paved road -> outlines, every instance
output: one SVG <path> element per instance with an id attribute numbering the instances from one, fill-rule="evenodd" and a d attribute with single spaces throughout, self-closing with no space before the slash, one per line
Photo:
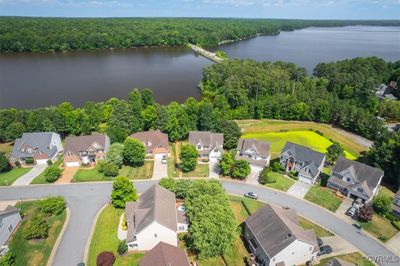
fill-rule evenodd
<path id="1" fill-rule="evenodd" d="M 29 199 L 45 197 L 51 195 L 59 195 L 64 196 L 71 211 L 70 221 L 55 257 L 53 265 L 62 266 L 75 265 L 83 260 L 84 250 L 93 220 L 98 210 L 108 202 L 111 191 L 112 183 L 85 183 L 83 184 L 55 185 L 36 185 L 16 187 L 0 188 L 0 200 Z M 260 200 L 294 208 L 299 214 L 324 226 L 333 232 L 342 237 L 366 254 L 371 255 L 395 255 L 375 240 L 367 236 L 362 233 L 358 233 L 355 228 L 338 218 L 332 213 L 307 202 L 284 193 L 258 186 L 254 186 L 241 183 L 236 183 L 227 181 L 223 181 L 223 185 L 228 193 L 241 195 L 249 191 L 253 191 L 258 193 Z M 135 183 L 138 192 L 142 192 L 156 182 L 154 181 L 141 181 Z M 383 265 L 391 265 L 387 263 L 380 263 Z"/>
<path id="2" fill-rule="evenodd" d="M 13 186 L 19 186 L 28 185 L 39 175 L 44 171 L 47 166 L 47 164 L 43 165 L 36 165 L 28 172 L 24 175 L 17 179 L 12 185 Z"/>

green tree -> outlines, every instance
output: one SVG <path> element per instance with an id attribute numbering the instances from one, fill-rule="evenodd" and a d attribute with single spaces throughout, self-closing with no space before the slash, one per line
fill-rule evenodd
<path id="1" fill-rule="evenodd" d="M 220 160 L 220 161 L 219 165 L 221 170 L 221 174 L 224 176 L 230 176 L 234 163 L 234 159 L 231 153 L 225 152 Z"/>
<path id="2" fill-rule="evenodd" d="M 111 195 L 111 199 L 112 205 L 116 208 L 125 208 L 126 201 L 127 202 L 132 201 L 136 201 L 137 199 L 137 195 L 136 190 L 132 182 L 126 177 L 117 177 L 113 183 L 113 190 Z"/>
<path id="3" fill-rule="evenodd" d="M 156 107 L 152 105 L 148 105 L 142 112 L 142 116 L 144 128 L 145 130 L 156 129 L 157 127 L 157 123 L 158 117 Z"/>
<path id="4" fill-rule="evenodd" d="M 276 182 L 276 178 L 273 175 L 272 176 L 268 167 L 265 167 L 261 173 L 260 174 L 259 179 L 259 183 L 263 185 L 271 183 L 275 183 Z"/>
<path id="5" fill-rule="evenodd" d="M 145 147 L 144 146 L 139 140 L 128 137 L 125 141 L 124 144 L 124 150 L 123 152 L 124 162 L 129 165 L 136 166 L 140 166 L 144 164 L 145 157 L 146 153 Z"/>
<path id="6" fill-rule="evenodd" d="M 99 172 L 104 174 L 105 176 L 109 176 L 113 177 L 117 176 L 119 172 L 119 168 L 115 163 L 103 160 L 98 162 L 97 167 Z"/>
<path id="7" fill-rule="evenodd" d="M 227 149 L 232 149 L 237 147 L 237 145 L 242 133 L 240 128 L 235 121 L 229 120 L 224 120 L 220 123 L 218 131 L 223 133 L 224 135 L 224 148 Z"/>
<path id="8" fill-rule="evenodd" d="M 0 173 L 3 172 L 7 171 L 9 169 L 9 165 L 8 160 L 4 153 L 0 152 Z"/>
<path id="9" fill-rule="evenodd" d="M 188 172 L 193 171 L 196 167 L 197 163 L 198 153 L 195 146 L 193 145 L 188 144 L 184 144 L 181 148 L 180 158 L 181 162 L 181 168 L 183 172 Z"/>
<path id="10" fill-rule="evenodd" d="M 250 165 L 247 161 L 243 160 L 237 160 L 234 164 L 233 169 L 231 173 L 231 175 L 233 178 L 242 179 L 240 180 L 246 179 L 246 177 L 250 174 L 251 170 Z"/>
<path id="11" fill-rule="evenodd" d="M 35 239 L 40 239 L 47 238 L 49 229 L 49 225 L 47 223 L 43 213 L 39 212 L 35 213 L 31 216 L 23 229 L 23 233 L 24 237 L 26 240 Z"/>
<path id="12" fill-rule="evenodd" d="M 326 155 L 327 159 L 327 162 L 333 165 L 340 156 L 344 156 L 344 151 L 342 147 L 341 147 L 339 143 L 335 142 L 330 146 L 328 147 Z"/>
<path id="13" fill-rule="evenodd" d="M 6 131 L 5 136 L 8 141 L 13 141 L 17 138 L 20 138 L 25 131 L 26 130 L 24 124 L 20 122 L 13 122 L 7 127 Z"/>
<path id="14" fill-rule="evenodd" d="M 45 169 L 44 174 L 43 172 L 46 182 L 47 182 L 51 183 L 56 181 L 61 176 L 62 172 L 62 170 L 56 165 L 52 165 L 50 166 L 49 166 Z"/>
<path id="15" fill-rule="evenodd" d="M 146 108 L 150 106 L 154 105 L 155 102 L 153 97 L 153 93 L 151 89 L 150 89 L 147 88 L 142 91 L 141 90 L 141 95 L 143 108 Z"/>
<path id="16" fill-rule="evenodd" d="M 123 156 L 124 149 L 124 145 L 120 143 L 113 143 L 110 147 L 106 154 L 106 160 L 107 162 L 111 162 L 120 167 L 122 166 L 124 157 Z"/>
<path id="17" fill-rule="evenodd" d="M 122 142 L 127 138 L 128 134 L 128 130 L 124 129 L 125 128 L 120 128 L 117 126 L 108 126 L 106 132 L 110 139 L 111 143 L 115 143 Z"/>
<path id="18" fill-rule="evenodd" d="M 384 216 L 391 212 L 392 206 L 392 200 L 388 195 L 380 194 L 374 198 L 372 206 L 376 213 L 377 213 L 382 216 Z"/>
<path id="19" fill-rule="evenodd" d="M 55 196 L 57 197 L 49 197 L 39 202 L 39 208 L 42 213 L 49 215 L 58 215 L 62 213 L 65 209 L 66 208 L 66 204 L 64 198 L 60 196 Z"/>
<path id="20" fill-rule="evenodd" d="M 217 128 L 217 118 L 213 109 L 213 108 L 212 104 L 208 102 L 204 102 L 200 107 L 200 109 L 198 121 L 198 129 L 202 131 L 215 131 Z"/>

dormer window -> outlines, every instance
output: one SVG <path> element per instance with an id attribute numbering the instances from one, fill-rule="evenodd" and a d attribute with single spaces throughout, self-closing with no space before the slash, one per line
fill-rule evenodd
<path id="1" fill-rule="evenodd" d="M 349 184 L 351 182 L 351 178 L 347 178 L 346 180 Z"/>
<path id="2" fill-rule="evenodd" d="M 358 188 L 357 191 L 361 193 L 363 193 L 363 189 L 362 188 Z"/>
<path id="3" fill-rule="evenodd" d="M 197 146 L 198 151 L 199 150 L 201 149 L 201 145 L 199 143 Z"/>
<path id="4" fill-rule="evenodd" d="M 152 145 L 151 141 L 147 141 L 147 146 L 151 146 Z"/>

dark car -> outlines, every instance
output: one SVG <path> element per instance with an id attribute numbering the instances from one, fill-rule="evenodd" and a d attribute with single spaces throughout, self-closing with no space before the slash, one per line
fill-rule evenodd
<path id="1" fill-rule="evenodd" d="M 322 246 L 321 245 L 320 250 L 317 254 L 317 256 L 322 256 L 320 255 L 328 254 L 332 253 L 333 250 L 332 249 L 329 245 L 324 245 L 326 246 Z"/>
<path id="2" fill-rule="evenodd" d="M 320 247 L 324 244 L 323 243 L 322 239 L 321 239 L 317 237 L 317 242 L 319 247 Z"/>
<path id="3" fill-rule="evenodd" d="M 258 199 L 258 195 L 256 193 L 252 192 L 247 192 L 249 193 L 245 193 L 244 196 L 250 198 L 257 200 Z"/>
<path id="4" fill-rule="evenodd" d="M 361 230 L 362 229 L 362 225 L 358 223 L 353 223 L 352 225 L 358 229 Z"/>

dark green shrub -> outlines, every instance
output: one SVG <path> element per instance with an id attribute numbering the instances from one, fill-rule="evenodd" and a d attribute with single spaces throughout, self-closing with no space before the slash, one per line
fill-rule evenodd
<path id="1" fill-rule="evenodd" d="M 37 212 L 29 219 L 23 231 L 24 238 L 28 240 L 32 239 L 36 239 L 47 238 L 49 229 L 49 226 L 46 221 L 44 214 L 40 212 Z"/>
<path id="2" fill-rule="evenodd" d="M 47 159 L 47 165 L 49 166 L 53 165 L 53 161 L 49 159 L 48 161 Z"/>
<path id="3" fill-rule="evenodd" d="M 2 257 L 0 257 L 0 266 L 9 266 L 14 265 L 15 259 L 15 255 L 10 251 L 9 251 Z"/>
<path id="4" fill-rule="evenodd" d="M 8 171 L 9 169 L 9 165 L 8 160 L 4 153 L 0 152 L 0 173 L 3 172 Z"/>
<path id="5" fill-rule="evenodd" d="M 392 201 L 391 197 L 387 195 L 379 194 L 378 196 L 373 199 L 373 201 L 372 206 L 375 212 L 382 216 L 384 216 L 391 212 L 392 206 Z"/>
<path id="6" fill-rule="evenodd" d="M 277 172 L 281 172 L 285 170 L 279 162 L 274 162 L 272 165 L 271 169 L 273 170 L 271 171 Z"/>
<path id="7" fill-rule="evenodd" d="M 58 197 L 50 197 L 39 202 L 39 208 L 44 214 L 51 215 L 58 215 L 62 213 L 65 209 L 66 205 L 64 198 L 60 196 L 56 196 Z"/>
<path id="8" fill-rule="evenodd" d="M 16 167 L 20 167 L 21 165 L 20 161 L 16 161 L 15 164 Z"/>
<path id="9" fill-rule="evenodd" d="M 119 167 L 114 163 L 110 162 L 102 161 L 98 163 L 98 171 L 106 176 L 110 176 L 114 177 L 118 175 L 119 171 Z"/>
<path id="10" fill-rule="evenodd" d="M 34 159 L 30 157 L 29 157 L 25 159 L 25 163 L 29 165 L 34 164 Z"/>
<path id="11" fill-rule="evenodd" d="M 56 181 L 61 175 L 62 171 L 59 167 L 55 165 L 51 165 L 46 168 L 44 172 L 44 176 L 46 181 L 47 182 L 51 183 Z"/>
<path id="12" fill-rule="evenodd" d="M 121 255 L 125 254 L 128 250 L 128 248 L 125 241 L 120 241 L 118 247 L 118 251 L 119 255 Z"/>
<path id="13" fill-rule="evenodd" d="M 393 221 L 398 221 L 400 220 L 399 217 L 398 217 L 392 213 L 389 213 L 385 215 L 385 216 L 388 220 L 392 222 Z"/>
<path id="14" fill-rule="evenodd" d="M 275 183 L 276 182 L 276 178 L 273 176 L 271 174 L 268 168 L 265 168 L 260 174 L 259 179 L 259 183 L 263 185 L 271 183 Z"/>

